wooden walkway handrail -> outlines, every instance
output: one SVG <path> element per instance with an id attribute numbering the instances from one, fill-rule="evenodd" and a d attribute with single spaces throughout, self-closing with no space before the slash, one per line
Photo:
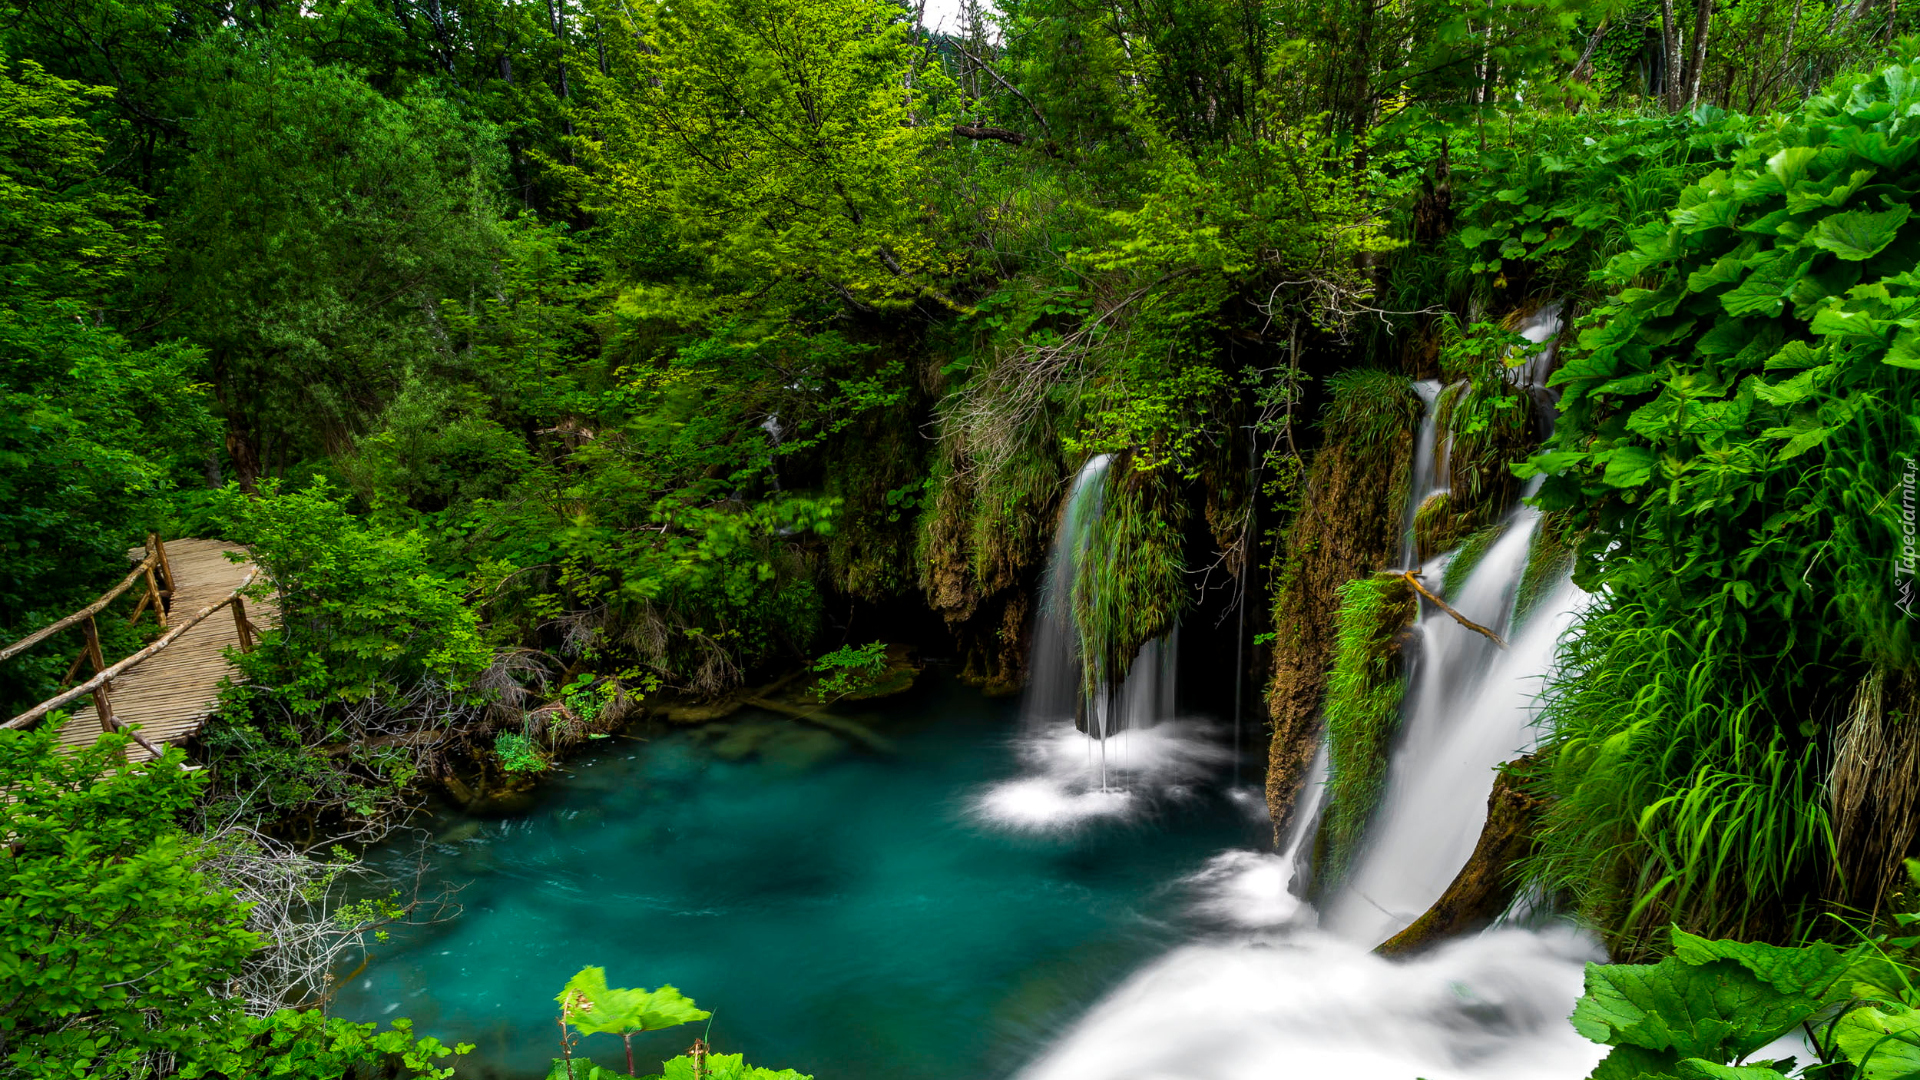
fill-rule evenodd
<path id="1" fill-rule="evenodd" d="M 100 672 L 85 683 L 73 687 L 56 697 L 42 703 L 0 725 L 0 729 L 19 729 L 27 727 L 43 718 L 51 711 L 98 690 L 116 677 L 159 652 L 187 631 L 216 612 L 238 601 L 258 572 L 253 571 L 223 599 L 204 608 L 185 621 L 176 623 L 168 632 L 148 646 Z"/>
<path id="2" fill-rule="evenodd" d="M 151 553 L 117 586 L 90 605 L 12 644 L 0 649 L 0 663 L 18 654 L 98 613 L 133 586 L 140 578 L 156 566 L 159 556 L 157 551 Z"/>

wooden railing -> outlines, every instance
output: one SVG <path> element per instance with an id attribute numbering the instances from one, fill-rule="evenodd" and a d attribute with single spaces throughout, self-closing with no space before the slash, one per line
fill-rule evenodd
<path id="1" fill-rule="evenodd" d="M 64 687 L 71 683 L 84 663 L 91 661 L 95 674 L 88 680 L 0 724 L 0 729 L 28 729 L 55 710 L 90 694 L 103 731 L 123 731 L 157 757 L 160 751 L 115 717 L 111 700 L 112 680 L 160 652 L 188 631 L 223 608 L 231 607 L 241 648 L 250 652 L 258 629 L 246 617 L 243 593 L 255 576 L 252 572 L 224 598 L 200 610 L 184 621 L 169 620 L 167 608 L 176 586 L 161 537 L 150 533 L 146 557 L 124 581 L 90 605 L 0 650 L 0 663 L 76 625 L 81 626 L 85 644 L 60 683 Z M 146 587 L 127 623 L 133 625 L 151 608 L 164 634 L 141 650 L 108 667 L 100 649 L 96 616 L 144 577 Z"/>

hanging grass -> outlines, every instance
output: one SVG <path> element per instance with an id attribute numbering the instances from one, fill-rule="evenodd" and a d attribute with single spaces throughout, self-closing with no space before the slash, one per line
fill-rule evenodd
<path id="1" fill-rule="evenodd" d="M 1337 882 L 1345 873 L 1384 790 L 1392 738 L 1399 728 L 1406 682 L 1401 655 L 1403 632 L 1418 612 L 1415 594 L 1405 577 L 1388 571 L 1345 583 L 1338 590 L 1340 605 L 1335 621 L 1335 655 L 1324 704 L 1329 768 L 1327 800 L 1319 840 L 1322 881 Z"/>
<path id="2" fill-rule="evenodd" d="M 1413 529 L 1416 560 L 1422 564 L 1451 549 L 1467 534 L 1471 516 L 1456 512 L 1454 500 L 1450 492 L 1441 491 L 1430 496 L 1415 510 Z"/>
<path id="3" fill-rule="evenodd" d="M 1334 652 L 1338 589 L 1346 582 L 1391 564 L 1400 546 L 1399 530 L 1410 484 L 1413 442 L 1421 405 L 1409 379 L 1383 370 L 1355 370 L 1334 375 L 1329 381 L 1332 398 L 1320 419 L 1325 441 L 1308 468 L 1300 509 L 1282 536 L 1273 594 L 1274 670 L 1266 693 L 1273 730 L 1265 795 L 1276 830 L 1285 830 L 1301 780 L 1318 744 L 1320 706 Z"/>
<path id="4" fill-rule="evenodd" d="M 1565 514 L 1548 514 L 1543 517 L 1531 538 L 1528 560 L 1516 592 L 1512 624 L 1516 634 L 1541 604 L 1571 571 L 1573 564 L 1573 548 L 1566 536 Z"/>
<path id="5" fill-rule="evenodd" d="M 1834 857 L 1833 835 L 1821 790 L 1826 775 L 1818 754 L 1777 723 L 1767 705 L 1771 679 L 1792 682 L 1793 672 L 1751 668 L 1732 653 L 1725 629 L 1646 602 L 1606 598 L 1583 619 L 1579 632 L 1569 638 L 1544 698 L 1547 811 L 1528 876 L 1552 888 L 1570 891 L 1582 916 L 1607 932 L 1615 959 L 1648 955 L 1671 922 L 1713 937 L 1792 940 L 1809 929 L 1821 871 Z"/>
<path id="6" fill-rule="evenodd" d="M 1502 523 L 1485 527 L 1467 536 L 1445 568 L 1442 583 L 1442 595 L 1451 598 L 1456 597 L 1473 571 L 1505 532 L 1506 526 Z"/>
<path id="7" fill-rule="evenodd" d="M 1080 560 L 1072 591 L 1073 612 L 1082 637 L 1085 686 L 1090 693 L 1103 683 L 1116 685 L 1125 678 L 1142 644 L 1171 630 L 1187 601 L 1181 526 L 1185 511 L 1164 470 L 1142 475 L 1127 468 L 1109 472 L 1110 490 L 1102 513 L 1092 522 L 1088 550 L 1094 556 Z"/>

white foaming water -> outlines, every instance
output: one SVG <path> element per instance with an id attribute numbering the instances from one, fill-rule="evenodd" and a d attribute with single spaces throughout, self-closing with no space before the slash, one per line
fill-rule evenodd
<path id="1" fill-rule="evenodd" d="M 1023 767 L 1021 776 L 990 786 L 974 800 L 970 810 L 977 820 L 1004 828 L 1044 832 L 1069 831 L 1096 820 L 1148 814 L 1157 806 L 1189 796 L 1195 785 L 1216 773 L 1230 759 L 1215 731 L 1197 722 L 1175 722 L 1122 730 L 1103 740 L 1092 739 L 1064 723 L 1048 729 L 1028 729 L 1014 745 Z"/>
<path id="2" fill-rule="evenodd" d="M 1589 1072 L 1604 1050 L 1580 1037 L 1565 1019 L 1581 990 L 1583 963 L 1599 957 L 1588 939 L 1568 931 L 1498 930 L 1456 941 L 1410 961 L 1388 961 L 1349 941 L 1310 931 L 1279 941 L 1246 940 L 1185 945 L 1137 974 L 1094 1009 L 1053 1049 L 1022 1074 L 1022 1080 L 1273 1080 L 1277 1077 L 1337 1076 L 1349 1080 L 1573 1080 Z"/>
<path id="3" fill-rule="evenodd" d="M 1444 461 L 1438 461 L 1437 411 L 1434 407 L 1443 386 L 1438 380 L 1424 380 L 1415 383 L 1414 388 L 1422 404 L 1422 416 L 1416 438 L 1408 501 L 1403 514 L 1400 566 L 1406 569 L 1418 569 L 1414 526 L 1419 507 L 1430 497 L 1447 489 Z"/>
<path id="4" fill-rule="evenodd" d="M 1532 708 L 1561 636 L 1572 623 L 1582 594 L 1566 581 L 1502 652 L 1488 639 L 1439 612 L 1426 611 L 1417 627 L 1418 651 L 1411 676 L 1402 737 L 1389 766 L 1388 782 L 1365 845 L 1345 883 L 1329 905 L 1323 925 L 1349 939 L 1375 945 L 1408 926 L 1438 898 L 1471 854 L 1481 832 L 1497 766 L 1529 751 L 1537 744 Z M 1487 626 L 1506 628 L 1540 514 L 1523 506 L 1464 584 L 1453 604 L 1468 618 Z"/>
<path id="5" fill-rule="evenodd" d="M 1193 784 L 1211 776 L 1231 755 L 1202 723 L 1175 719 L 1178 629 L 1142 645 L 1120 684 L 1089 678 L 1082 638 L 1073 613 L 1072 590 L 1082 561 L 1099 554 L 1090 551 L 1093 529 L 1101 514 L 1110 455 L 1098 455 L 1089 460 L 1076 477 L 1064 503 L 1042 582 L 1040 607 L 1036 617 L 1022 733 L 1015 746 L 1023 767 L 1020 777 L 988 787 L 969 808 L 976 820 L 1000 827 L 1028 831 L 1068 831 L 1092 821 L 1148 813 L 1155 805 L 1189 796 Z"/>

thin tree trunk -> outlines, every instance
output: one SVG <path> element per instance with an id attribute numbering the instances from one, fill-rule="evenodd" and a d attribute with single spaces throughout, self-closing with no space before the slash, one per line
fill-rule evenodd
<path id="1" fill-rule="evenodd" d="M 1708 46 L 1712 8 L 1712 0 L 1696 0 L 1696 10 L 1692 44 L 1687 63 L 1684 106 L 1690 108 L 1698 102 L 1703 78 Z"/>
<path id="2" fill-rule="evenodd" d="M 1678 83 L 1680 64 L 1680 49 L 1679 32 L 1672 0 L 1660 0 L 1662 23 L 1662 61 L 1661 84 L 1663 105 L 1670 111 L 1677 111 L 1679 106 Z"/>
<path id="3" fill-rule="evenodd" d="M 1793 61 L 1793 47 L 1798 25 L 1803 11 L 1804 0 L 1796 0 L 1788 23 L 1777 77 L 1767 81 L 1766 88 L 1771 94 L 1775 83 L 1784 82 L 1790 72 Z M 1749 102 L 1749 111 L 1757 111 L 1760 103 L 1756 100 Z"/>

